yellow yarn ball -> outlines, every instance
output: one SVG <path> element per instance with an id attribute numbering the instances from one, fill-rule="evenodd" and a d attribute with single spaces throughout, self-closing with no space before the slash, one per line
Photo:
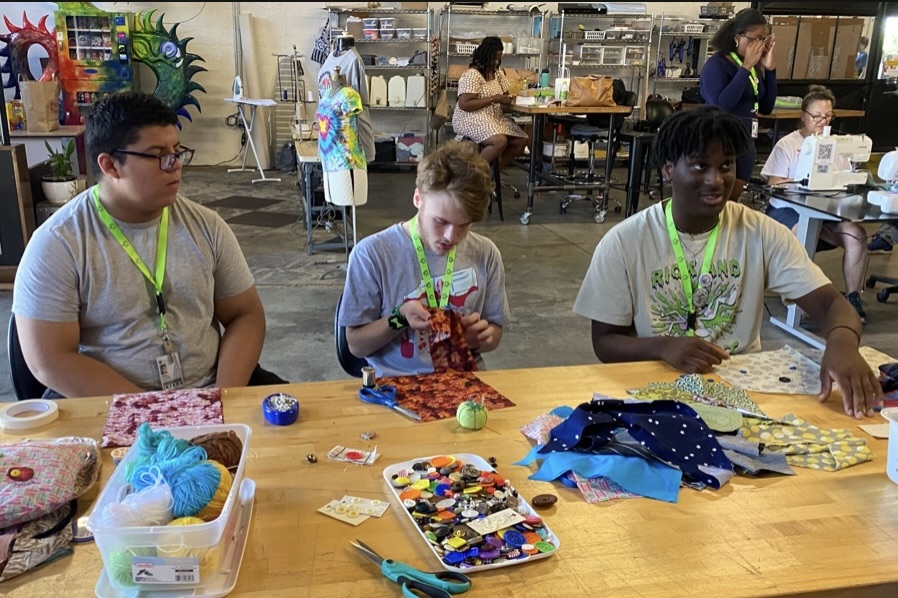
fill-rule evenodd
<path id="1" fill-rule="evenodd" d="M 180 541 L 180 536 L 172 534 L 168 536 L 164 535 L 160 545 L 156 548 L 159 556 L 167 558 L 182 558 L 197 557 L 201 571 L 201 578 L 204 578 L 218 568 L 219 560 L 219 551 L 216 546 L 192 548 L 185 547 Z M 197 517 L 184 517 L 173 520 L 167 526 L 186 526 L 204 524 L 205 521 Z"/>
<path id="2" fill-rule="evenodd" d="M 233 481 L 233 477 L 226 467 L 217 461 L 207 461 L 216 467 L 221 475 L 220 482 L 210 502 L 195 515 L 205 521 L 211 521 L 217 518 L 221 513 L 231 489 Z"/>

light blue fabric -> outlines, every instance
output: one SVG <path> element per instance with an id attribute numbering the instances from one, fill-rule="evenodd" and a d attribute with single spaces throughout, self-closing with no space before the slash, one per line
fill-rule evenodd
<path id="1" fill-rule="evenodd" d="M 638 495 L 674 503 L 678 501 L 678 494 L 683 472 L 657 461 L 651 461 L 638 457 L 604 454 L 600 455 L 570 452 L 555 452 L 547 454 L 538 470 L 528 478 L 540 481 L 553 481 L 572 471 L 585 478 L 604 477 L 608 478 L 624 489 Z M 532 464 L 537 458 L 539 446 L 534 446 L 525 458 L 514 464 L 525 466 Z"/>

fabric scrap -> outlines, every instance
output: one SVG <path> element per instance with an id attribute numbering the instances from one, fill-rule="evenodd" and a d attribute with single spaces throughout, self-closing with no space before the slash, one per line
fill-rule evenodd
<path id="1" fill-rule="evenodd" d="M 781 453 L 762 450 L 760 444 L 741 436 L 724 435 L 720 434 L 717 438 L 725 453 L 738 469 L 750 475 L 756 475 L 762 471 L 769 471 L 789 475 L 795 475 L 795 471 L 789 466 L 785 455 Z"/>
<path id="2" fill-rule="evenodd" d="M 671 400 L 684 402 L 690 405 L 699 403 L 740 410 L 744 412 L 764 415 L 763 411 L 748 395 L 744 388 L 735 387 L 710 379 L 706 379 L 698 374 L 682 374 L 674 383 L 664 382 L 653 382 L 642 388 L 628 390 L 628 394 L 634 398 L 645 401 L 658 400 Z"/>
<path id="3" fill-rule="evenodd" d="M 421 416 L 421 422 L 455 418 L 458 405 L 469 399 L 481 402 L 487 409 L 493 410 L 516 406 L 513 402 L 486 383 L 481 380 L 472 372 L 447 371 L 426 374 L 379 378 L 378 383 L 395 387 L 397 404 Z"/>
<path id="4" fill-rule="evenodd" d="M 476 360 L 468 345 L 461 322 L 462 314 L 451 310 L 441 310 L 434 308 L 430 308 L 432 326 L 428 336 L 432 361 L 435 372 L 454 371 L 469 372 L 478 370 Z M 436 328 L 432 325 L 436 322 Z"/>
<path id="5" fill-rule="evenodd" d="M 574 481 L 584 497 L 587 503 L 592 504 L 625 498 L 640 498 L 639 494 L 628 492 L 611 480 L 605 477 L 585 478 L 574 472 L 571 472 L 567 475 Z"/>
<path id="6" fill-rule="evenodd" d="M 837 471 L 872 459 L 873 455 L 868 447 L 865 439 L 854 436 L 849 429 L 823 429 L 808 423 L 794 415 L 790 414 L 782 418 L 781 423 L 765 421 L 748 418 L 744 427 L 739 431 L 740 435 L 767 448 L 771 451 L 783 453 L 790 465 L 826 471 Z"/>
<path id="7" fill-rule="evenodd" d="M 567 453 L 574 452 L 589 453 L 611 441 L 619 428 L 624 427 L 633 438 L 661 460 L 680 470 L 687 479 L 717 488 L 727 481 L 709 472 L 708 467 L 733 472 L 732 463 L 727 459 L 714 435 L 694 410 L 683 402 L 664 400 L 645 402 L 625 401 L 596 394 L 590 402 L 579 405 L 566 420 L 553 429 L 548 443 L 538 450 L 540 454 Z M 632 492 L 630 487 L 620 484 Z"/>

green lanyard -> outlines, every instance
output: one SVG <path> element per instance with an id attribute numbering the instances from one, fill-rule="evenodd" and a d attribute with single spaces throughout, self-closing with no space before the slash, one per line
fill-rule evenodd
<path id="1" fill-rule="evenodd" d="M 166 311 L 162 293 L 162 288 L 165 271 L 169 217 L 169 208 L 163 208 L 159 229 L 156 254 L 155 277 L 151 274 L 141 258 L 121 230 L 117 224 L 106 210 L 100 201 L 98 185 L 92 188 L 92 196 L 100 218 L 112 235 L 119 243 L 131 260 L 154 287 L 156 300 L 160 315 L 160 328 L 164 334 L 168 329 L 165 321 Z"/>
<path id="2" fill-rule="evenodd" d="M 750 76 L 749 78 L 754 92 L 755 98 L 753 109 L 754 114 L 757 114 L 759 109 L 758 99 L 759 93 L 759 79 L 753 66 L 750 70 Z M 743 62 L 735 51 L 729 54 L 739 67 L 742 67 Z"/>
<path id="3" fill-rule="evenodd" d="M 443 278 L 443 285 L 439 305 L 436 299 L 433 281 L 429 268 L 422 243 L 417 230 L 417 215 L 410 222 L 410 232 L 420 268 L 427 295 L 428 303 L 430 307 L 435 307 L 438 305 L 439 309 L 445 310 L 448 305 L 451 288 L 452 277 L 454 270 L 456 247 L 452 247 L 447 256 L 446 269 Z"/>
<path id="4" fill-rule="evenodd" d="M 686 299 L 688 308 L 687 327 L 686 336 L 694 336 L 696 325 L 696 314 L 692 284 L 688 266 L 682 249 L 679 235 L 672 217 L 672 200 L 669 200 L 665 207 L 665 213 L 667 228 L 676 260 L 680 279 Z M 710 285 L 710 267 L 717 240 L 720 220 L 718 221 L 711 230 L 704 252 L 701 269 L 698 277 L 699 287 L 695 294 L 702 288 Z"/>

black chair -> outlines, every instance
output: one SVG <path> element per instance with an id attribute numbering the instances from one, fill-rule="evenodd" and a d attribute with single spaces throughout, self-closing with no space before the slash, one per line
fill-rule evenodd
<path id="1" fill-rule="evenodd" d="M 894 293 L 898 294 L 898 278 L 876 275 L 872 275 L 867 278 L 866 284 L 867 288 L 874 289 L 877 283 L 882 283 L 890 286 L 880 290 L 876 293 L 876 297 L 879 302 L 884 303 L 888 301 L 890 295 Z"/>
<path id="2" fill-rule="evenodd" d="M 342 292 L 336 307 L 334 319 L 334 330 L 336 350 L 338 361 L 345 372 L 351 376 L 361 378 L 362 376 L 362 368 L 369 365 L 367 361 L 363 358 L 358 358 L 350 352 L 346 336 L 346 331 L 344 326 L 340 326 L 338 318 L 342 301 Z"/>
<path id="3" fill-rule="evenodd" d="M 46 386 L 39 382 L 34 376 L 28 367 L 20 346 L 15 318 L 15 314 L 11 313 L 8 325 L 7 348 L 10 372 L 13 387 L 17 400 L 23 400 L 37 398 L 41 398 L 46 390 Z"/>
<path id="4" fill-rule="evenodd" d="M 491 215 L 493 203 L 496 203 L 498 208 L 500 221 L 504 221 L 504 216 L 502 202 L 502 188 L 506 187 L 512 190 L 515 198 L 520 198 L 520 191 L 514 186 L 502 182 L 501 177 L 501 170 L 498 157 L 490 163 L 494 184 L 494 190 L 491 196 L 490 202 L 488 205 L 488 211 Z M 464 140 L 474 142 L 470 138 L 458 135 L 457 140 Z M 477 144 L 480 151 L 485 147 L 481 144 Z"/>

